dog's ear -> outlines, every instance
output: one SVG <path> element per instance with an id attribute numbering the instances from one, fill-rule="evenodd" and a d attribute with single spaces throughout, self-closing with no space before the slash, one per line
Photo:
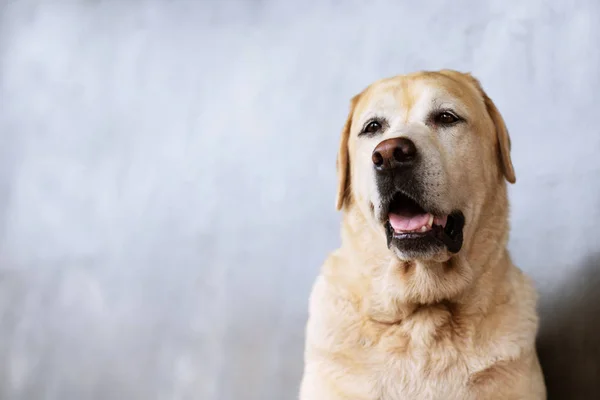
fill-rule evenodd
<path id="1" fill-rule="evenodd" d="M 511 148 L 511 142 L 508 130 L 501 114 L 494 103 L 489 97 L 483 89 L 479 81 L 471 75 L 467 74 L 469 78 L 473 81 L 483 98 L 487 111 L 491 118 L 494 124 L 499 148 L 499 156 L 503 170 L 503 174 L 508 182 L 514 184 L 516 181 L 516 177 L 510 154 Z"/>
<path id="2" fill-rule="evenodd" d="M 338 183 L 336 202 L 336 209 L 341 210 L 350 195 L 350 164 L 348 144 L 352 122 L 352 118 L 354 110 L 360 96 L 360 93 L 351 99 L 350 104 L 350 109 L 341 133 L 339 148 L 336 163 Z"/>

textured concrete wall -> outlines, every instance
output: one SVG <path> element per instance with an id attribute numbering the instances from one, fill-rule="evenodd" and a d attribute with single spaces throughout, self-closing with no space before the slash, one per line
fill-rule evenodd
<path id="1" fill-rule="evenodd" d="M 511 188 L 513 228 L 510 245 L 516 263 L 533 276 L 542 292 L 544 324 L 539 342 L 553 398 L 590 398 L 600 375 L 597 320 L 600 312 L 600 241 L 594 231 L 600 216 L 600 144 L 598 102 L 600 91 L 600 4 L 597 0 L 389 1 L 107 1 L 3 1 L 0 12 L 0 396 L 2 400 L 167 399 L 277 400 L 294 398 L 302 367 L 303 334 L 308 291 L 322 260 L 339 242 L 339 216 L 334 212 L 335 150 L 350 97 L 377 78 L 420 69 L 455 68 L 476 74 L 505 116 L 511 132 L 518 183 Z M 589 396 L 574 396 L 576 386 Z"/>

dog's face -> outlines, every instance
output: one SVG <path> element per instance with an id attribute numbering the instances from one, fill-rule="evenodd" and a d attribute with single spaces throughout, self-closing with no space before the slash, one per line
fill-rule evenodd
<path id="1" fill-rule="evenodd" d="M 392 252 L 402 260 L 443 260 L 460 251 L 476 223 L 483 205 L 494 193 L 494 189 L 506 179 L 510 182 L 516 181 L 510 157 L 510 140 L 503 120 L 495 106 L 472 76 L 454 71 L 445 70 L 437 72 L 424 72 L 382 80 L 373 84 L 352 100 L 352 107 L 344 128 L 338 158 L 339 189 L 337 207 L 357 207 Z"/>

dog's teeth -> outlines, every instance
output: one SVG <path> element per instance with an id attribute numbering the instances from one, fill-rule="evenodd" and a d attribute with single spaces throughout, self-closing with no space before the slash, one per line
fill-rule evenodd
<path id="1" fill-rule="evenodd" d="M 426 225 L 425 225 L 420 228 L 420 232 L 426 232 L 428 230 L 428 226 Z"/>
<path id="2" fill-rule="evenodd" d="M 432 214 L 431 215 L 430 213 L 428 222 L 427 226 L 430 228 L 431 228 L 434 220 L 434 218 Z"/>

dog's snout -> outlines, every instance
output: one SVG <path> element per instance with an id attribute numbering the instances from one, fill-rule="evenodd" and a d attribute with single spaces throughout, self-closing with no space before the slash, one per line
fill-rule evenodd
<path id="1" fill-rule="evenodd" d="M 401 137 L 384 140 L 377 145 L 372 154 L 372 159 L 374 166 L 377 171 L 386 171 L 401 167 L 410 165 L 415 159 L 417 154 L 417 150 L 414 142 L 407 138 Z"/>

